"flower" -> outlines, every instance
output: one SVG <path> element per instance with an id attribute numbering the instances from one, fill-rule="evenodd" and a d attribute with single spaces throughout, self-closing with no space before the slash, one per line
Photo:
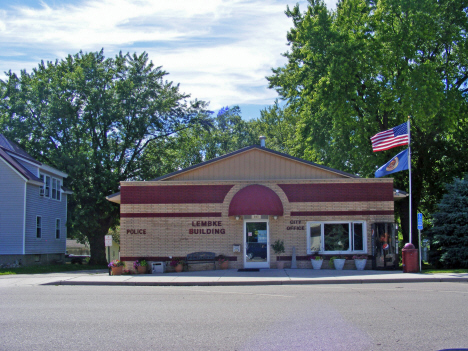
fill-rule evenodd
<path id="1" fill-rule="evenodd" d="M 146 267 L 148 265 L 146 261 L 147 260 L 136 260 L 133 264 L 134 268 L 137 269 L 137 267 L 141 266 Z"/>
<path id="2" fill-rule="evenodd" d="M 352 257 L 352 258 L 356 260 L 356 259 L 359 260 L 367 259 L 367 255 L 356 255 Z"/>
<path id="3" fill-rule="evenodd" d="M 310 255 L 308 258 L 312 260 L 323 260 L 323 257 L 318 255 Z"/>
<path id="4" fill-rule="evenodd" d="M 222 255 L 219 255 L 218 257 L 218 261 L 220 264 L 226 261 L 230 261 L 229 260 L 226 256 Z"/>
<path id="5" fill-rule="evenodd" d="M 173 267 L 178 266 L 176 265 L 182 264 L 182 265 L 186 262 L 182 259 L 172 259 L 170 262 L 170 266 Z"/>
<path id="6" fill-rule="evenodd" d="M 108 265 L 108 267 L 117 267 L 124 266 L 124 262 L 118 260 L 115 260 L 111 261 Z"/>

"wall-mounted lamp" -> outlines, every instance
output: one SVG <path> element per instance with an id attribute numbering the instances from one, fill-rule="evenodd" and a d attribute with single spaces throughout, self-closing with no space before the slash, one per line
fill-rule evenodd
<path id="1" fill-rule="evenodd" d="M 235 217 L 237 221 L 238 220 L 241 218 L 238 216 Z"/>
<path id="2" fill-rule="evenodd" d="M 395 228 L 397 231 L 399 227 L 398 224 L 395 224 Z"/>
<path id="3" fill-rule="evenodd" d="M 276 216 L 273 217 L 276 221 L 278 217 Z"/>

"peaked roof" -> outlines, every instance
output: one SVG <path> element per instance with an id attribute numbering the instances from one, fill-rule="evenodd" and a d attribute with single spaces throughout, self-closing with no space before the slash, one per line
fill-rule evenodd
<path id="1" fill-rule="evenodd" d="M 204 167 L 208 165 L 233 156 L 255 149 L 266 152 L 289 159 L 324 170 L 330 172 L 349 178 L 359 178 L 361 177 L 351 174 L 345 172 L 321 165 L 302 159 L 294 157 L 284 153 L 278 152 L 274 150 L 263 147 L 259 145 L 252 145 L 224 155 L 186 168 L 181 170 L 176 171 L 162 176 L 151 180 L 154 181 L 165 180 L 186 172 L 194 170 L 198 168 Z"/>
<path id="2" fill-rule="evenodd" d="M 18 159 L 23 159 L 38 166 L 40 168 L 42 168 L 48 171 L 57 172 L 61 173 L 65 175 L 65 173 L 61 172 L 41 163 L 35 159 L 20 147 L 16 143 L 9 140 L 2 134 L 0 134 L 0 158 L 2 159 L 14 169 L 23 177 L 28 181 L 36 182 L 42 184 L 43 184 L 43 181 L 21 164 Z"/>

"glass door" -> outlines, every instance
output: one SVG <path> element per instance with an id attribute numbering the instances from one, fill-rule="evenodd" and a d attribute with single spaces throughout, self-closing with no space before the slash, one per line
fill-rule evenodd
<path id="1" fill-rule="evenodd" d="M 269 235 L 268 220 L 245 220 L 244 225 L 244 235 L 245 239 L 244 248 L 245 259 L 244 266 L 246 268 L 269 268 Z"/>

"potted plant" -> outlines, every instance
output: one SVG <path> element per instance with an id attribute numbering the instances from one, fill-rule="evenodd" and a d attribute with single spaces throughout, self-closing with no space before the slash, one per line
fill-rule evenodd
<path id="1" fill-rule="evenodd" d="M 330 266 L 335 266 L 333 267 L 337 270 L 342 270 L 344 266 L 346 259 L 346 257 L 336 256 L 334 256 L 330 258 L 330 263 L 329 261 Z"/>
<path id="2" fill-rule="evenodd" d="M 355 255 L 353 257 L 355 264 L 357 270 L 364 270 L 366 265 L 367 259 L 367 255 Z"/>
<path id="3" fill-rule="evenodd" d="M 145 274 L 147 271 L 148 264 L 147 264 L 146 260 L 136 260 L 133 265 L 138 274 Z"/>
<path id="4" fill-rule="evenodd" d="M 323 257 L 319 255 L 318 254 L 320 249 L 315 247 L 311 250 L 315 253 L 311 255 L 310 254 L 309 258 L 311 261 L 312 267 L 317 270 L 321 269 L 321 267 L 323 263 Z"/>
<path id="5" fill-rule="evenodd" d="M 284 241 L 282 240 L 277 240 L 274 242 L 275 243 L 271 245 L 276 255 L 279 255 L 280 254 L 285 252 L 284 243 Z M 280 261 L 278 256 L 277 257 L 277 268 L 280 269 L 284 269 L 284 261 Z"/>
<path id="6" fill-rule="evenodd" d="M 108 267 L 110 267 L 112 271 L 112 275 L 120 275 L 122 274 L 123 266 L 125 265 L 124 262 L 123 262 L 119 260 L 112 260 L 108 265 Z"/>
<path id="7" fill-rule="evenodd" d="M 229 260 L 226 256 L 222 255 L 220 255 L 218 256 L 218 260 L 220 267 L 220 269 L 224 269 L 222 270 L 228 269 L 229 261 Z"/>
<path id="8" fill-rule="evenodd" d="M 309 258 L 311 261 L 313 269 L 317 270 L 321 269 L 321 267 L 323 263 L 323 257 L 322 257 L 318 255 L 313 255 L 309 256 Z"/>
<path id="9" fill-rule="evenodd" d="M 170 266 L 174 268 L 175 272 L 182 272 L 182 271 L 184 267 L 185 261 L 182 259 L 172 259 L 170 262 Z"/>

